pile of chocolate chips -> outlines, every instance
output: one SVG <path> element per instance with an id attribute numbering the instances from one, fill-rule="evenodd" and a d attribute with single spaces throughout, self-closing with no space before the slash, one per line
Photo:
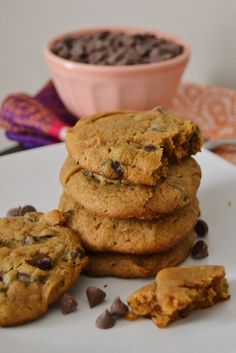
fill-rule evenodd
<path id="1" fill-rule="evenodd" d="M 118 33 L 112 33 L 108 31 L 103 31 L 89 35 L 76 37 L 74 36 L 68 36 L 54 43 L 51 49 L 52 52 L 62 58 L 77 62 L 96 65 L 129 65 L 155 63 L 173 58 L 179 55 L 183 52 L 183 47 L 175 43 L 148 33 L 130 35 L 130 34 L 120 32 Z"/>

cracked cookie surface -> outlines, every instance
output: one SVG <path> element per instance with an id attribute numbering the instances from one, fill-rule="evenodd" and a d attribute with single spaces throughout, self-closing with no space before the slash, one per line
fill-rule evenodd
<path id="1" fill-rule="evenodd" d="M 59 299 L 62 294 L 73 285 L 78 278 L 82 269 L 86 266 L 88 260 L 82 247 L 79 242 L 77 234 L 65 226 L 65 219 L 61 212 L 55 210 L 48 213 L 44 214 L 38 212 L 28 213 L 21 217 L 4 218 L 0 219 L 0 326 L 8 326 L 20 324 L 36 319 L 46 311 L 49 305 Z"/>
<path id="2" fill-rule="evenodd" d="M 66 193 L 78 203 L 90 211 L 99 215 L 121 218 L 129 218 L 152 219 L 164 214 L 171 213 L 186 206 L 193 201 L 200 184 L 201 176 L 201 169 L 197 162 L 192 158 L 185 159 L 179 163 L 173 164 L 169 166 L 167 178 L 161 180 L 154 186 L 128 184 L 117 181 L 112 181 L 93 173 L 83 170 L 68 157 L 61 170 L 60 179 Z"/>
<path id="3" fill-rule="evenodd" d="M 140 184 L 155 185 L 162 175 L 166 176 L 168 169 L 168 164 L 179 161 L 194 154 L 200 150 L 202 143 L 201 134 L 199 128 L 194 122 L 181 120 L 165 110 L 159 108 L 151 111 L 143 112 L 128 111 L 107 113 L 92 116 L 78 122 L 74 127 L 67 130 L 66 144 L 69 154 L 75 162 L 80 164 L 83 169 L 96 173 L 110 179 L 119 180 L 126 180 L 135 184 Z"/>
<path id="4" fill-rule="evenodd" d="M 148 254 L 163 251 L 175 245 L 193 229 L 196 223 L 199 211 L 199 206 L 197 198 L 188 206 L 170 215 L 168 215 L 149 221 L 134 219 L 122 219 L 112 218 L 105 216 L 99 216 L 88 212 L 85 208 L 81 207 L 64 193 L 61 198 L 59 207 L 65 214 L 67 225 L 79 233 L 82 244 L 89 250 L 99 252 L 114 252 L 136 254 Z"/>

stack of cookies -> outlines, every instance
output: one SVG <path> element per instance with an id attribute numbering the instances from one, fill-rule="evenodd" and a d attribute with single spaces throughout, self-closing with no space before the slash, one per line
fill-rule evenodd
<path id="1" fill-rule="evenodd" d="M 199 212 L 199 207 L 196 195 L 200 183 L 201 175 L 200 167 L 191 156 L 200 150 L 202 142 L 200 131 L 197 125 L 190 121 L 183 121 L 161 108 L 146 112 L 125 111 L 96 115 L 80 121 L 72 128 L 68 129 L 66 143 L 69 155 L 62 168 L 60 177 L 64 192 L 61 198 L 59 207 L 65 214 L 69 226 L 77 232 L 84 247 L 88 252 L 90 261 L 85 271 L 90 275 L 99 276 L 135 277 L 139 278 L 154 276 L 162 268 L 176 265 L 184 261 L 191 251 L 194 240 L 194 228 Z"/>

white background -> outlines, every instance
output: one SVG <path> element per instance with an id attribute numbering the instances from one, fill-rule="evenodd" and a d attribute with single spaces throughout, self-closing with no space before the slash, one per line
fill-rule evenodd
<path id="1" fill-rule="evenodd" d="M 56 35 L 67 31 L 85 27 L 109 25 L 120 25 L 141 26 L 149 28 L 154 28 L 179 35 L 189 42 L 192 48 L 192 57 L 184 76 L 185 80 L 201 83 L 213 84 L 236 88 L 236 0 L 230 0 L 46 0 L 0 0 L 0 101 L 10 92 L 26 91 L 33 94 L 46 82 L 49 76 L 43 57 L 43 48 L 49 39 Z M 0 149 L 2 140 L 0 136 Z"/>

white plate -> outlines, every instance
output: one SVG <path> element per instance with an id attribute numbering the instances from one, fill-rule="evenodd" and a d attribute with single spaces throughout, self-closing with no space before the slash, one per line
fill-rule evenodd
<path id="1" fill-rule="evenodd" d="M 133 291 L 149 281 L 143 280 L 122 280 L 109 278 L 95 279 L 82 277 L 70 292 L 79 300 L 79 309 L 72 314 L 66 316 L 62 315 L 58 306 L 54 305 L 42 318 L 26 325 L 18 327 L 0 329 L 0 352 L 5 353 L 79 353 L 100 352 L 105 353 L 138 352 L 183 353 L 236 353 L 236 347 L 236 175 L 236 168 L 208 151 L 204 151 L 197 156 L 202 168 L 203 178 L 199 193 L 201 208 L 201 217 L 206 220 L 209 226 L 209 232 L 207 239 L 209 246 L 209 256 L 203 260 L 187 261 L 196 264 L 221 264 L 225 266 L 230 284 L 231 299 L 212 308 L 196 312 L 165 329 L 159 329 L 149 320 L 138 320 L 134 322 L 118 321 L 115 327 L 109 330 L 100 330 L 95 327 L 95 319 L 105 308 L 110 306 L 115 296 L 120 295 L 123 300 Z M 59 170 L 66 156 L 64 144 L 46 147 L 2 157 L 0 159 L 0 216 L 4 216 L 8 209 L 19 205 L 30 204 L 35 206 L 40 210 L 45 211 L 56 208 L 61 191 L 58 179 Z M 102 288 L 106 284 L 107 298 L 105 302 L 93 309 L 89 308 L 85 295 L 85 290 L 88 285 L 95 285 Z"/>

